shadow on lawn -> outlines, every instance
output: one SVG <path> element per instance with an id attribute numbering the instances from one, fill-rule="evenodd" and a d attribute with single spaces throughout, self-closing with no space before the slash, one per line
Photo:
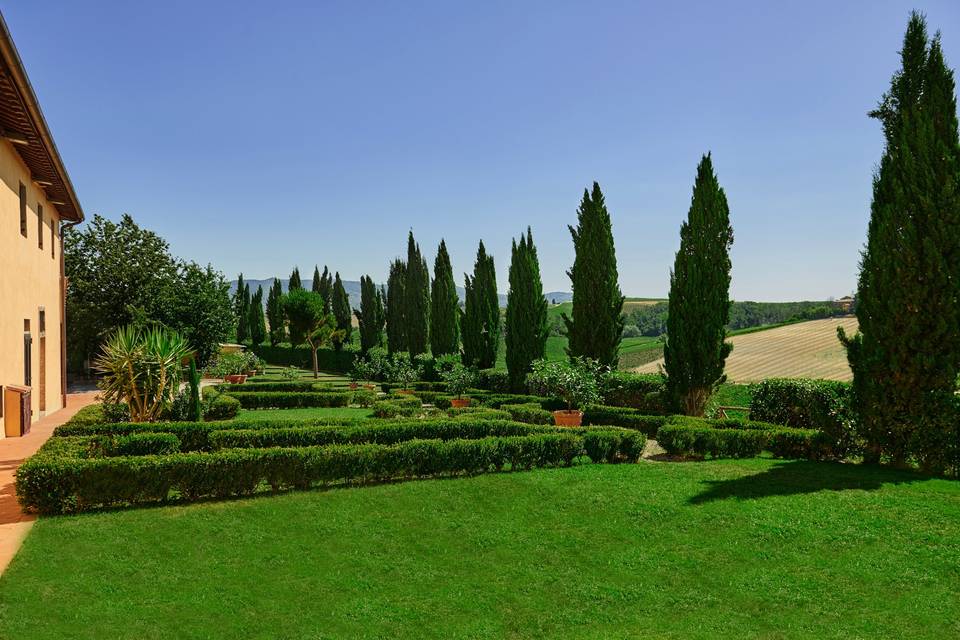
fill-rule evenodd
<path id="1" fill-rule="evenodd" d="M 915 473 L 874 466 L 817 462 L 799 460 L 779 463 L 760 473 L 727 480 L 709 480 L 704 482 L 710 487 L 689 500 L 689 504 L 699 504 L 731 498 L 743 500 L 811 493 L 826 490 L 834 491 L 857 490 L 872 491 L 880 488 L 885 484 L 900 484 L 924 481 L 931 478 Z"/>

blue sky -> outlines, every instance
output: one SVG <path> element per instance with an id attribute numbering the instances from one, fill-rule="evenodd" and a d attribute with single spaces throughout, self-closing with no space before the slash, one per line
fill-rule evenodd
<path id="1" fill-rule="evenodd" d="M 628 296 L 665 296 L 698 159 L 709 150 L 729 199 L 734 232 L 732 296 L 744 300 L 820 299 L 852 292 L 868 219 L 871 173 L 883 149 L 880 128 L 865 115 L 888 85 L 910 9 L 920 8 L 943 37 L 948 63 L 960 66 L 960 2 L 557 2 L 407 3 L 349 2 L 31 2 L 0 3 L 88 217 L 96 213 L 115 219 L 125 212 L 169 240 L 175 254 L 252 278 L 285 277 L 296 263 L 308 278 L 315 263 L 328 264 L 350 280 L 367 273 L 383 281 L 389 260 L 405 251 L 406 231 L 412 227 L 431 264 L 438 241 L 446 238 L 458 276 L 470 268 L 479 238 L 496 257 L 501 291 L 505 290 L 510 241 L 530 224 L 539 248 L 545 290 L 568 290 L 573 250 L 568 230 L 584 187 L 598 179 L 612 213 L 622 288 Z"/>

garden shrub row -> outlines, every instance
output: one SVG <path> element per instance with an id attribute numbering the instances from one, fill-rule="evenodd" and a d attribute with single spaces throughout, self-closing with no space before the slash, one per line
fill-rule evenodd
<path id="1" fill-rule="evenodd" d="M 658 430 L 668 420 L 668 416 L 652 415 L 647 415 L 636 409 L 625 407 L 598 405 L 586 405 L 583 411 L 583 425 L 597 425 L 614 426 L 638 430 L 650 438 L 655 438 Z"/>
<path id="2" fill-rule="evenodd" d="M 450 408 L 445 411 L 449 416 L 464 419 L 495 419 L 512 420 L 511 414 L 505 411 L 491 408 L 480 405 L 473 405 L 468 407 L 456 408 Z"/>
<path id="3" fill-rule="evenodd" d="M 328 407 L 344 407 L 349 405 L 352 397 L 350 392 L 244 392 L 225 394 L 238 400 L 242 408 L 247 409 L 276 408 Z"/>
<path id="4" fill-rule="evenodd" d="M 528 403 L 526 404 L 507 404 L 501 405 L 502 410 L 507 411 L 513 420 L 520 422 L 539 425 L 554 425 L 554 418 L 552 413 L 542 408 L 539 403 Z"/>
<path id="5" fill-rule="evenodd" d="M 244 429 L 216 431 L 210 435 L 211 449 L 236 448 L 295 447 L 340 444 L 361 444 L 366 443 L 391 444 L 414 439 L 438 439 L 442 440 L 529 435 L 537 433 L 557 433 L 557 428 L 531 425 L 504 420 L 489 420 L 472 418 L 468 421 L 448 418 L 441 419 L 378 423 L 338 427 L 295 427 L 248 430 Z"/>
<path id="6" fill-rule="evenodd" d="M 720 458 L 738 458 L 755 457 L 763 451 L 770 451 L 774 456 L 784 458 L 802 458 L 819 460 L 831 457 L 830 448 L 822 433 L 816 430 L 798 429 L 785 427 L 773 428 L 718 428 L 705 422 L 685 421 L 669 421 L 658 430 L 656 438 L 659 445 L 672 455 L 693 456 Z"/>
<path id="7" fill-rule="evenodd" d="M 622 456 L 634 460 L 638 445 L 636 433 L 599 430 L 582 436 L 571 433 L 546 433 L 523 436 L 444 440 L 410 440 L 390 445 L 375 444 L 227 449 L 216 452 L 98 458 L 61 458 L 45 454 L 34 455 L 17 469 L 16 490 L 22 507 L 45 514 L 83 511 L 103 507 L 165 501 L 172 495 L 184 501 L 251 494 L 263 486 L 277 490 L 343 482 L 362 482 L 504 470 L 569 465 L 585 451 L 594 462 L 613 461 Z"/>
<path id="8" fill-rule="evenodd" d="M 419 397 L 411 395 L 391 395 L 388 400 L 382 400 L 374 402 L 372 406 L 374 418 L 389 419 L 403 417 L 411 417 L 421 413 L 423 404 Z"/>
<path id="9" fill-rule="evenodd" d="M 750 406 L 752 419 L 766 421 L 798 428 L 811 428 L 820 430 L 830 442 L 833 449 L 841 456 L 852 452 L 856 446 L 856 437 L 850 399 L 850 383 L 829 380 L 776 378 L 766 380 L 755 385 Z"/>
<path id="10" fill-rule="evenodd" d="M 624 372 L 609 372 L 604 378 L 601 387 L 601 393 L 605 405 L 634 408 L 646 414 L 656 414 L 663 415 L 669 412 L 665 397 L 665 379 L 660 374 L 643 374 Z"/>
<path id="11" fill-rule="evenodd" d="M 254 380 L 241 384 L 231 384 L 227 383 L 215 385 L 218 390 L 225 393 L 240 392 L 302 392 L 334 390 L 334 386 L 329 383 L 306 380 L 264 381 L 263 382 Z"/>

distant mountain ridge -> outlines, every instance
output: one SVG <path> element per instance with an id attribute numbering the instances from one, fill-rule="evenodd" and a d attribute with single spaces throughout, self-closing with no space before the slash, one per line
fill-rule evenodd
<path id="1" fill-rule="evenodd" d="M 350 300 L 351 308 L 360 308 L 360 281 L 344 280 L 343 284 Z M 256 291 L 258 286 L 262 286 L 264 291 L 264 301 L 266 301 L 267 294 L 275 279 L 270 278 L 262 280 L 251 279 L 243 281 L 251 288 L 251 294 Z M 572 301 L 572 292 L 556 292 L 544 293 L 545 299 L 552 304 L 557 304 Z M 231 297 L 235 294 L 237 286 L 237 280 L 230 280 L 229 284 Z M 506 308 L 507 298 L 506 294 L 498 294 L 500 306 Z M 288 290 L 289 279 L 279 279 L 283 292 Z M 312 282 L 312 278 L 308 277 L 303 280 L 304 288 L 310 289 Z M 462 287 L 457 287 L 458 296 L 462 302 L 466 293 Z"/>

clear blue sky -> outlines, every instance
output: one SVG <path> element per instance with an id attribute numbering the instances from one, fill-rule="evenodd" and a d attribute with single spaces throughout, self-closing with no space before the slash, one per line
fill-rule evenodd
<path id="1" fill-rule="evenodd" d="M 613 217 L 622 288 L 628 296 L 664 296 L 698 160 L 709 149 L 729 200 L 735 233 L 732 295 L 739 300 L 820 299 L 852 292 L 869 212 L 871 174 L 883 148 L 879 125 L 866 117 L 888 84 L 911 7 L 925 11 L 932 29 L 942 29 L 948 63 L 960 66 L 960 2 L 564 2 L 388 3 L 366 2 L 0 2 L 0 3 L 85 209 L 115 219 L 124 211 L 169 240 L 175 254 L 252 278 L 285 277 L 295 263 L 308 278 L 315 263 L 328 264 L 350 280 L 367 273 L 383 281 L 389 259 L 401 254 L 411 226 L 431 264 L 441 236 L 448 241 L 458 279 L 470 267 L 480 237 L 495 256 L 503 292 L 511 238 L 532 224 L 547 290 L 570 290 L 565 271 L 574 257 L 568 233 L 583 188 L 598 179 Z"/>

